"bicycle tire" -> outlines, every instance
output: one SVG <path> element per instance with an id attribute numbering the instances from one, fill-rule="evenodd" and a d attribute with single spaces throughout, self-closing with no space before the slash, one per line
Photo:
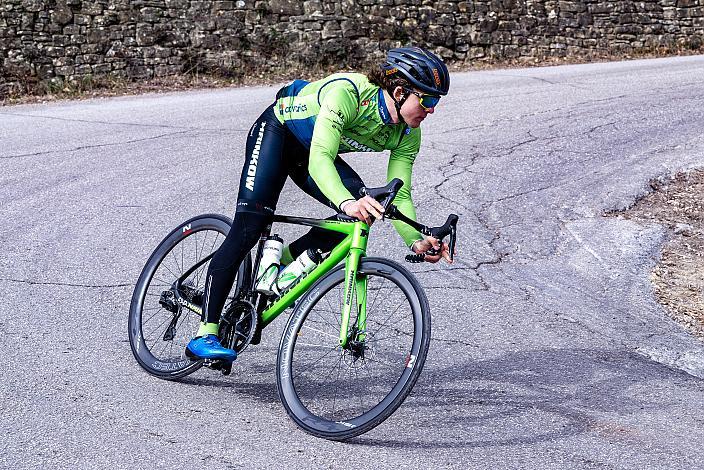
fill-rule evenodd
<path id="1" fill-rule="evenodd" d="M 195 333 L 200 317 L 196 313 L 181 307 L 176 307 L 180 314 L 167 310 L 161 303 L 161 297 L 157 297 L 159 291 L 166 290 L 183 273 L 217 249 L 229 232 L 232 220 L 219 214 L 204 214 L 187 220 L 169 233 L 158 245 L 148 259 L 137 281 L 131 300 L 128 326 L 130 346 L 134 356 L 140 366 L 150 374 L 163 379 L 172 380 L 178 379 L 197 371 L 203 364 L 203 360 L 192 360 L 184 355 L 186 343 Z M 205 282 L 205 271 L 209 262 L 207 261 L 188 277 L 194 279 L 193 285 L 194 291 Z M 233 289 L 236 293 L 249 274 L 243 271 L 252 263 L 243 262 L 239 268 Z M 156 317 L 158 321 L 161 316 L 166 319 L 153 330 L 158 334 L 145 338 L 145 325 Z M 169 352 L 177 355 L 163 357 L 155 353 L 156 344 L 165 349 L 168 345 Z M 184 253 L 186 249 L 186 243 L 197 259 L 190 260 Z M 169 319 L 169 314 L 173 318 L 162 332 L 158 327 Z M 189 321 L 190 329 L 177 330 Z M 174 340 L 180 332 L 179 341 L 174 351 Z M 153 283 L 157 271 L 160 276 L 156 280 L 163 284 Z M 180 245 L 182 251 L 178 256 L 174 254 Z M 166 263 L 167 258 L 173 264 L 167 267 Z M 147 342 L 154 338 L 154 343 L 150 346 Z M 165 266 L 164 274 L 158 270 Z M 150 316 L 146 319 L 145 308 Z"/>
<path id="2" fill-rule="evenodd" d="M 403 402 L 410 393 L 422 370 L 429 347 L 431 332 L 429 304 L 426 296 L 419 283 L 412 274 L 399 264 L 382 258 L 362 258 L 358 272 L 368 278 L 367 319 L 367 335 L 370 352 L 360 359 L 353 360 L 350 352 L 346 361 L 344 350 L 338 347 L 335 351 L 333 343 L 339 341 L 339 325 L 320 315 L 323 322 L 319 323 L 313 312 L 325 297 L 340 286 L 344 286 L 344 269 L 341 265 L 316 282 L 301 300 L 289 319 L 281 339 L 277 361 L 277 385 L 280 398 L 288 414 L 301 429 L 315 436 L 332 440 L 344 440 L 366 433 L 387 419 Z M 359 371 L 371 364 L 386 364 L 381 358 L 392 360 L 391 366 L 398 370 L 398 378 L 391 377 L 385 380 L 391 386 L 380 401 L 360 414 L 349 418 L 336 416 L 335 404 L 339 387 L 335 389 L 332 401 L 332 413 L 309 409 L 313 400 L 326 388 L 322 385 L 316 388 L 315 396 L 306 396 L 309 385 L 299 377 L 310 378 L 321 362 L 335 362 L 334 356 L 326 360 L 334 349 L 337 356 L 339 382 L 344 360 L 347 370 L 355 370 L 353 380 L 343 381 L 343 392 L 348 395 L 350 401 L 355 401 L 355 392 L 372 393 L 376 384 L 369 385 L 368 377 L 374 379 L 368 370 L 366 380 L 360 380 Z M 377 349 L 383 336 L 379 334 L 390 320 L 391 316 L 375 331 L 377 318 L 383 318 L 375 308 L 376 301 L 369 298 L 374 295 L 378 296 L 383 289 L 374 287 L 372 278 L 381 278 L 397 288 L 408 303 L 408 315 L 412 320 L 412 333 L 401 330 L 407 327 L 407 320 L 400 326 L 393 325 L 402 341 L 402 336 L 411 336 L 410 347 L 398 352 Z M 310 351 L 318 356 L 323 352 L 314 352 L 321 347 L 329 351 L 316 360 L 306 361 L 303 357 Z M 388 291 L 382 296 L 383 304 L 393 303 Z M 307 368 L 294 364 L 298 361 L 309 364 Z M 356 414 L 350 405 L 346 405 L 349 410 L 344 413 Z M 359 397 L 360 407 L 365 409 L 364 401 Z M 310 340 L 308 336 L 323 338 Z M 300 341 L 301 349 L 295 349 Z M 336 307 L 330 309 L 334 315 Z M 351 317 L 350 326 L 355 321 Z M 330 332 L 322 332 L 325 327 Z M 330 377 L 330 372 L 322 381 Z M 327 399 L 329 409 L 329 389 Z"/>

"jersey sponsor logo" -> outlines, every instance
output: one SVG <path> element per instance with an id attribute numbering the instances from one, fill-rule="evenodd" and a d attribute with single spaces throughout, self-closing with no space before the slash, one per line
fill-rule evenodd
<path id="1" fill-rule="evenodd" d="M 360 143 L 348 137 L 344 136 L 341 139 L 341 141 L 350 147 L 356 150 L 363 152 L 375 152 L 376 150 Z"/>
<path id="2" fill-rule="evenodd" d="M 390 121 L 390 116 L 387 111 L 386 107 L 382 105 L 383 106 L 379 106 L 379 112 L 381 116 L 383 122 L 386 123 Z"/>
<path id="3" fill-rule="evenodd" d="M 247 172 L 246 185 L 245 183 L 246 188 L 253 192 L 254 190 L 255 179 L 257 170 L 258 160 L 259 155 L 265 127 L 267 122 L 265 120 L 261 125 L 257 139 L 252 154 Z"/>
<path id="4" fill-rule="evenodd" d="M 307 111 L 307 105 L 305 104 L 290 105 L 285 107 L 283 103 L 279 103 L 279 114 L 290 113 L 303 112 Z"/>
<path id="5" fill-rule="evenodd" d="M 336 115 L 339 119 L 340 124 L 341 123 L 344 123 L 345 116 L 341 109 L 331 109 L 331 112 Z"/>
<path id="6" fill-rule="evenodd" d="M 362 101 L 361 101 L 360 105 L 363 106 L 368 106 L 370 104 L 371 100 L 367 99 L 366 99 Z"/>

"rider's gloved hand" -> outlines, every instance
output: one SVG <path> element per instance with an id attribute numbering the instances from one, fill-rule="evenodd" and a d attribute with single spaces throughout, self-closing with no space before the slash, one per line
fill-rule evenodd
<path id="1" fill-rule="evenodd" d="M 449 248 L 447 244 L 441 242 L 433 237 L 429 236 L 422 240 L 418 240 L 412 244 L 411 249 L 415 254 L 425 253 L 424 261 L 432 263 L 437 263 L 442 257 L 449 263 L 453 263 L 453 261 L 450 257 Z M 431 254 L 427 253 L 432 247 L 438 254 Z"/>
<path id="2" fill-rule="evenodd" d="M 343 202 L 341 208 L 348 216 L 356 218 L 370 225 L 371 225 L 372 221 L 370 216 L 373 216 L 376 220 L 381 219 L 384 209 L 381 204 L 370 196 L 364 196 L 364 197 L 354 201 L 351 200 Z"/>

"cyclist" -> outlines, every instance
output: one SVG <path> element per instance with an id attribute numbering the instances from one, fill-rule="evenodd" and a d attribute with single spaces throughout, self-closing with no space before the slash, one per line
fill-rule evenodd
<path id="1" fill-rule="evenodd" d="M 287 175 L 308 195 L 336 210 L 368 223 L 382 216 L 383 207 L 369 195 L 358 199 L 359 191 L 364 185 L 358 174 L 337 153 L 390 151 L 386 178 L 399 178 L 405 183 L 394 200 L 401 213 L 415 220 L 415 211 L 410 194 L 412 167 L 421 143 L 420 123 L 434 111 L 440 97 L 448 93 L 450 81 L 448 70 L 442 60 L 430 52 L 418 47 L 390 49 L 384 63 L 367 74 L 339 73 L 311 83 L 298 79 L 278 91 L 274 105 L 266 109 L 250 129 L 246 145 L 246 156 L 241 177 L 235 216 L 231 230 L 211 261 L 207 272 L 200 329 L 185 349 L 188 357 L 234 361 L 236 352 L 221 345 L 217 336 L 219 317 L 235 278 L 238 267 L 270 222 Z M 288 264 L 310 247 L 329 251 L 345 236 L 315 228 L 283 249 L 282 264 Z M 394 221 L 395 228 L 414 253 L 425 253 L 433 247 L 439 254 L 426 254 L 425 261 L 435 263 L 443 257 L 450 262 L 448 247 L 432 237 L 425 237 L 403 222 Z"/>

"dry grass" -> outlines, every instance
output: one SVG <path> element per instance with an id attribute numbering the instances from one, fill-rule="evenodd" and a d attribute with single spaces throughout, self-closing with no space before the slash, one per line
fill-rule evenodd
<path id="1" fill-rule="evenodd" d="M 666 225 L 671 231 L 671 237 L 663 247 L 660 261 L 653 270 L 650 276 L 658 301 L 666 306 L 672 317 L 693 333 L 704 338 L 704 169 L 680 174 L 665 183 L 655 182 L 651 183 L 654 191 L 639 201 L 631 208 L 619 215 L 627 219 L 654 221 Z"/>

